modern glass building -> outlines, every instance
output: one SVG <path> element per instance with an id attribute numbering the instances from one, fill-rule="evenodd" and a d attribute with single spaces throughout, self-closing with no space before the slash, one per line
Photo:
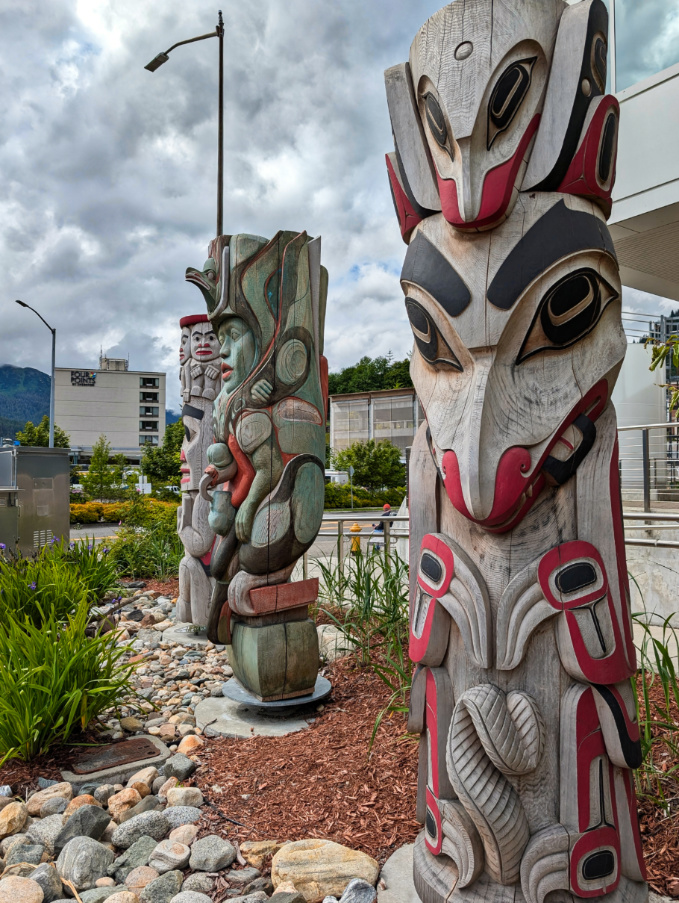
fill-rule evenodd
<path id="1" fill-rule="evenodd" d="M 411 446 L 416 432 L 424 418 L 423 410 L 413 388 L 330 396 L 330 448 L 336 452 L 346 449 L 355 442 L 388 440 L 400 450 L 405 462 L 405 448 Z"/>

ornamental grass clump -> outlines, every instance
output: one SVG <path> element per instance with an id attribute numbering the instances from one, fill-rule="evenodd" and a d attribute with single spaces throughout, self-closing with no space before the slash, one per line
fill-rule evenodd
<path id="1" fill-rule="evenodd" d="M 119 706 L 132 691 L 131 678 L 136 666 L 123 660 L 130 648 L 117 645 L 115 631 L 90 638 L 86 633 L 89 620 L 89 604 L 86 598 L 80 598 L 73 613 L 63 618 L 54 611 L 37 606 L 39 617 L 35 618 L 16 613 L 5 614 L 0 625 L 0 766 L 10 758 L 29 760 L 48 751 L 53 745 L 66 742 L 89 725 L 93 719 L 107 709 Z"/>

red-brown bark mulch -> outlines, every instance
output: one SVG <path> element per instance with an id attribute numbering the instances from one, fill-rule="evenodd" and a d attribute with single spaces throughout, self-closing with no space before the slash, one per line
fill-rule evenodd
<path id="1" fill-rule="evenodd" d="M 370 669 L 358 667 L 352 657 L 331 664 L 327 675 L 333 685 L 333 694 L 322 714 L 309 729 L 283 737 L 258 737 L 250 740 L 210 739 L 201 757 L 204 764 L 194 776 L 206 799 L 220 810 L 209 815 L 210 831 L 220 830 L 232 839 L 289 841 L 310 838 L 325 838 L 367 853 L 383 864 L 397 848 L 414 840 L 420 828 L 415 819 L 417 744 L 405 735 L 405 718 L 400 713 L 384 720 L 369 758 L 368 747 L 377 714 L 389 703 L 389 690 Z M 239 827 L 224 819 L 225 815 L 247 827 Z"/>

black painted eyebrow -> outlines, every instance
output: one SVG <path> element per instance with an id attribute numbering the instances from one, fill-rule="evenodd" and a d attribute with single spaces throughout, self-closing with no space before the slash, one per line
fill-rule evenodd
<path id="1" fill-rule="evenodd" d="M 471 302 L 471 292 L 457 272 L 441 253 L 422 233 L 418 233 L 408 249 L 401 275 L 401 280 L 409 282 L 421 288 L 434 298 L 449 315 L 454 317 L 459 316 Z"/>
<path id="2" fill-rule="evenodd" d="M 530 283 L 556 262 L 576 252 L 593 249 L 605 251 L 617 261 L 614 245 L 606 225 L 593 214 L 570 210 L 562 200 L 532 226 L 503 263 L 488 289 L 487 296 L 490 303 L 501 310 L 510 310 Z"/>
<path id="3" fill-rule="evenodd" d="M 188 404 L 184 404 L 182 411 L 182 417 L 187 416 L 200 420 L 204 418 L 204 412 L 197 408 Z"/>

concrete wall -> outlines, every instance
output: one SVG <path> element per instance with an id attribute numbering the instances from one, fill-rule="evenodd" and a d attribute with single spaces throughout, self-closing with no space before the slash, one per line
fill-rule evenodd
<path id="1" fill-rule="evenodd" d="M 70 435 L 71 445 L 90 449 L 101 435 L 105 435 L 114 450 L 137 449 L 140 444 L 140 435 L 147 435 L 138 428 L 141 420 L 140 409 L 146 405 L 139 399 L 142 391 L 157 392 L 158 402 L 146 403 L 158 408 L 158 418 L 146 418 L 158 421 L 158 432 L 147 434 L 156 436 L 161 444 L 165 430 L 165 373 L 107 370 L 90 371 L 96 373 L 95 385 L 72 385 L 71 368 L 57 368 L 55 376 L 55 422 Z M 143 389 L 140 385 L 141 377 L 150 377 L 159 379 L 159 389 Z"/>

